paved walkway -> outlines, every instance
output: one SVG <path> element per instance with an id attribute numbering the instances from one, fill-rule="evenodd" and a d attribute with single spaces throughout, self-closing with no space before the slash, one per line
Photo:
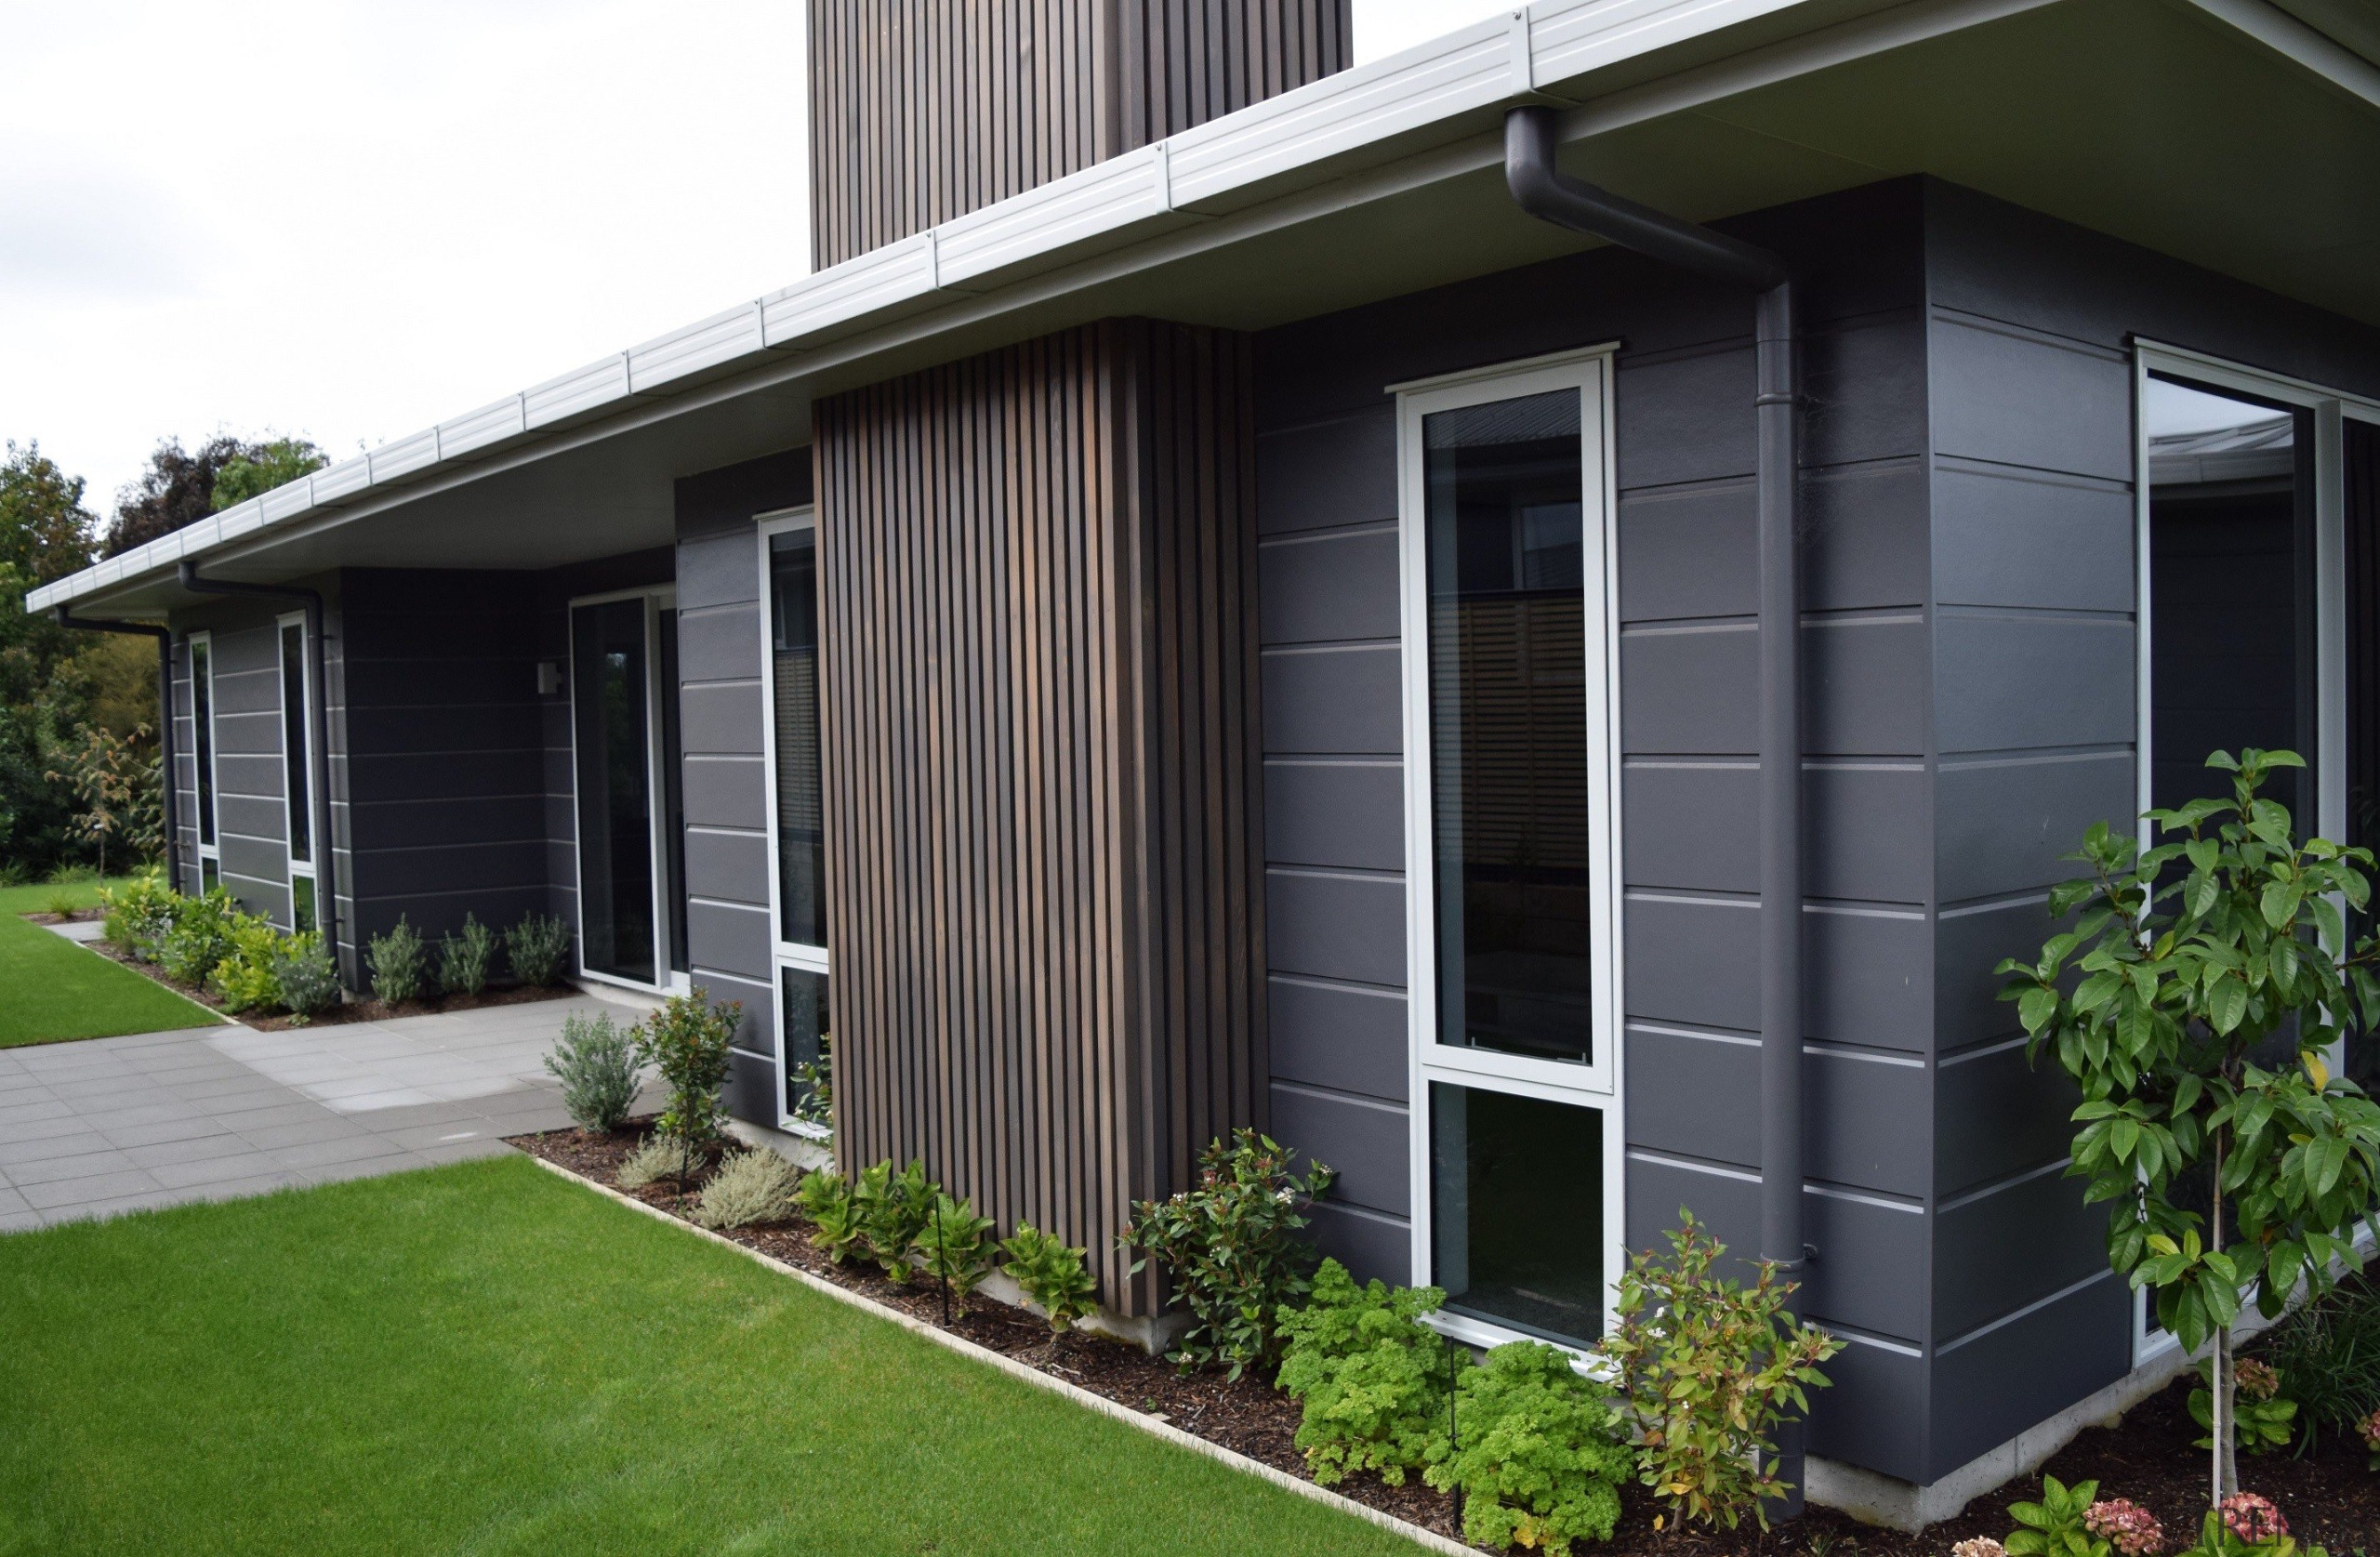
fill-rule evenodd
<path id="1" fill-rule="evenodd" d="M 540 1065 L 570 1010 L 609 1010 L 625 1023 L 640 1013 L 588 996 L 482 1010 L 264 1033 L 238 1025 L 0 1049 L 0 1232 L 138 1208 L 390 1172 L 503 1152 L 502 1137 L 568 1125 L 558 1086 Z"/>

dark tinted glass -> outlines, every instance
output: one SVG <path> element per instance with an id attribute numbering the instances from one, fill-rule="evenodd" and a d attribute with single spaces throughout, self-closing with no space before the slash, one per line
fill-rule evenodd
<path id="1" fill-rule="evenodd" d="M 826 945 L 821 748 L 818 693 L 818 646 L 814 532 L 807 528 L 775 534 L 770 541 L 770 600 L 774 695 L 776 787 L 780 882 L 780 940 L 800 944 Z"/>
<path id="2" fill-rule="evenodd" d="M 311 860 L 311 822 L 306 719 L 304 631 L 300 624 L 284 624 L 280 633 L 283 712 L 283 743 L 287 799 L 290 861 L 300 864 Z"/>
<path id="3" fill-rule="evenodd" d="M 799 1116 L 824 1104 L 825 1099 L 813 1099 L 813 1089 L 803 1067 L 815 1067 L 826 1052 L 830 1025 L 827 975 L 794 969 L 782 969 L 784 1023 L 785 1108 L 788 1115 Z"/>
<path id="4" fill-rule="evenodd" d="M 200 841 L 212 846 L 217 840 L 214 776 L 214 740 L 211 676 L 211 644 L 203 640 L 192 640 L 190 646 L 192 678 L 194 751 Z"/>
<path id="5" fill-rule="evenodd" d="M 293 875 L 291 881 L 293 914 L 293 930 L 301 934 L 318 928 L 314 879 L 311 876 Z"/>
<path id="6" fill-rule="evenodd" d="M 1583 1063 L 1593 1058 L 1590 953 L 1594 923 L 1590 879 L 1580 393 L 1569 389 L 1432 415 L 1423 423 L 1439 1042 Z"/>
<path id="7" fill-rule="evenodd" d="M 578 798 L 582 956 L 588 969 L 649 983 L 654 982 L 653 835 L 644 600 L 631 600 L 579 608 L 573 613 L 575 711 Z"/>
<path id="8" fill-rule="evenodd" d="M 668 909 L 669 967 L 677 972 L 690 972 L 684 857 L 684 813 L 681 775 L 682 746 L 680 719 L 679 616 L 673 608 L 658 610 L 659 706 L 662 746 L 660 766 L 662 777 L 666 876 L 664 901 Z"/>
<path id="9" fill-rule="evenodd" d="M 2380 847 L 2380 425 L 2347 418 L 2343 429 L 2348 647 L 2346 666 L 2347 708 L 2347 842 L 2365 848 Z M 2350 1040 L 2347 1074 L 2369 1092 L 2380 1087 L 2380 1035 L 2360 1030 Z M 2373 930 L 2374 916 L 2369 910 L 2359 917 L 2358 938 Z"/>
<path id="10" fill-rule="evenodd" d="M 1602 1334 L 1604 1315 L 1602 1116 L 1599 1111 L 1449 1084 L 1432 1084 L 1433 1283 L 1448 1291 L 1447 1308 L 1567 1342 L 1589 1344 Z"/>

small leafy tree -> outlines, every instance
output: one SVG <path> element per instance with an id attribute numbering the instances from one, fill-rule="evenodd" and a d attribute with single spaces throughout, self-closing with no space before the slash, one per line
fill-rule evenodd
<path id="1" fill-rule="evenodd" d="M 1291 1154 L 1268 1138 L 1243 1127 L 1229 1141 L 1214 1140 L 1200 1154 L 1197 1184 L 1162 1201 L 1135 1201 L 1122 1244 L 1148 1251 L 1130 1268 L 1136 1274 L 1154 1259 L 1171 1277 L 1170 1301 L 1188 1307 L 1194 1322 L 1170 1354 L 1185 1370 L 1216 1364 L 1226 1365 L 1233 1381 L 1251 1364 L 1272 1366 L 1278 1359 L 1278 1324 L 1285 1308 L 1306 1294 L 1316 1254 L 1298 1235 L 1309 1222 L 1302 1212 L 1334 1182 L 1333 1170 L 1316 1164 L 1303 1179 L 1291 1171 Z"/>
<path id="2" fill-rule="evenodd" d="M 2355 1228 L 2372 1224 L 2380 1188 L 2380 1108 L 2323 1061 L 2359 1009 L 2366 1025 L 2380 1018 L 2373 939 L 2349 949 L 2342 908 L 2364 908 L 2372 854 L 2315 837 L 2298 845 L 2287 808 L 2257 793 L 2271 771 L 2305 766 L 2294 753 L 2247 748 L 2237 760 L 2218 750 L 2206 765 L 2233 774 L 2231 796 L 2147 813 L 2168 842 L 2146 850 L 2098 822 L 2075 854 L 2090 874 L 2053 889 L 2049 912 L 2074 924 L 2048 940 L 2035 963 L 2001 962 L 2034 1056 L 2049 1053 L 2082 1089 L 2070 1173 L 2090 1181 L 2086 1200 L 2111 1203 L 2108 1258 L 2135 1287 L 2155 1286 L 2160 1322 L 2189 1350 L 2215 1341 L 2211 1408 L 2213 1501 L 2238 1492 L 2231 1326 L 2250 1288 L 2267 1315 L 2278 1315 L 2302 1281 L 2319 1294 L 2332 1287 L 2334 1261 L 2360 1271 Z M 2206 1215 L 2184 1203 L 2184 1176 L 2203 1163 L 2212 1186 Z"/>
<path id="3" fill-rule="evenodd" d="M 1766 1524 L 1762 1503 L 1789 1490 L 1775 1473 L 1775 1433 L 1787 1410 L 1807 1412 L 1806 1390 L 1829 1385 L 1818 1366 L 1845 1343 L 1796 1321 L 1788 1305 L 1798 1284 L 1779 1281 L 1774 1261 L 1760 1261 L 1752 1286 L 1712 1273 L 1726 1247 L 1713 1239 L 1683 1207 L 1680 1226 L 1669 1234 L 1670 1257 L 1633 1251 L 1619 1284 L 1615 1328 L 1596 1348 L 1610 1363 L 1638 1418 L 1640 1479 L 1669 1505 L 1655 1527 L 1691 1520 L 1735 1528 L 1747 1512 Z"/>
<path id="4" fill-rule="evenodd" d="M 674 996 L 632 1031 L 638 1060 L 657 1071 L 669 1089 L 668 1105 L 656 1122 L 656 1131 L 681 1142 L 681 1188 L 690 1182 L 693 1153 L 719 1139 L 725 1115 L 718 1096 L 731 1070 L 730 1044 L 741 1019 L 741 1002 L 709 1003 L 706 988 L 697 985 L 688 994 Z"/>
<path id="5" fill-rule="evenodd" d="M 149 727 L 143 724 L 127 740 L 94 724 L 78 727 L 73 741 L 59 747 L 52 755 L 63 767 L 45 773 L 49 782 L 66 785 L 85 809 L 72 818 L 75 832 L 96 844 L 99 875 L 106 876 L 110 843 L 112 838 L 137 858 L 151 858 L 162 851 L 162 800 L 154 748 L 148 745 Z"/>

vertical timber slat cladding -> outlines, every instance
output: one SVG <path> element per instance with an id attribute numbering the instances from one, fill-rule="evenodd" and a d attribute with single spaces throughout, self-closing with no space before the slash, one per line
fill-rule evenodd
<path id="1" fill-rule="evenodd" d="M 1131 1202 L 1182 1186 L 1198 1146 L 1237 1124 L 1262 1122 L 1267 1065 L 1261 952 L 1263 913 L 1252 819 L 1259 803 L 1252 458 L 1247 341 L 1226 333 L 1130 320 L 1084 327 L 821 402 L 815 442 L 830 784 L 826 817 L 836 977 L 839 1140 L 850 1163 L 911 1158 L 1006 1225 L 1026 1220 L 1089 1248 L 1106 1300 L 1130 1313 L 1151 1311 L 1153 1281 L 1129 1279 L 1113 1246 Z"/>
<path id="2" fill-rule="evenodd" d="M 1351 0 L 814 0 L 811 9 L 811 191 L 813 266 L 820 270 L 1344 68 L 1352 62 Z"/>

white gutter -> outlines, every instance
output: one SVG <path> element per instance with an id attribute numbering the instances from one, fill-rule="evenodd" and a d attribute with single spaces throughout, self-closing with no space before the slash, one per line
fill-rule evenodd
<path id="1" fill-rule="evenodd" d="M 439 476 L 445 485 L 496 455 L 547 444 L 578 425 L 614 418 L 636 401 L 682 395 L 707 382 L 777 363 L 849 359 L 834 344 L 1132 244 L 1176 234 L 1294 191 L 1343 181 L 1471 131 L 1488 132 L 1479 165 L 1494 162 L 1495 112 L 1514 100 L 1560 100 L 1547 86 L 1624 64 L 1664 48 L 1810 5 L 1812 0 L 1540 0 L 1385 59 L 1335 74 L 998 203 L 335 465 L 29 593 L 27 610 L 44 611 L 205 555 L 228 543 L 362 504 L 385 508 L 403 489 Z M 2052 0 L 1918 0 L 1844 22 L 1843 7 L 1818 7 L 1810 35 L 1765 44 L 1740 58 L 1771 77 L 1887 47 Z M 1687 92 L 1621 92 L 1604 112 L 1574 117 L 1600 129 L 1731 88 L 1712 63 L 1686 72 Z M 1620 106 L 1636 95 L 1647 99 L 1637 112 Z"/>

